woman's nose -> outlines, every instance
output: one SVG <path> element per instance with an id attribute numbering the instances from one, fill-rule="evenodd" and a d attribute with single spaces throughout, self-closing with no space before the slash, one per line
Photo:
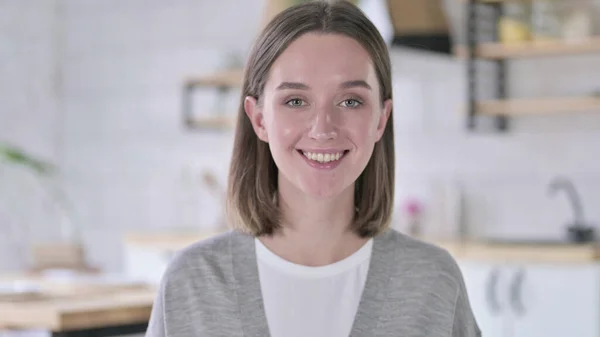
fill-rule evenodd
<path id="1" fill-rule="evenodd" d="M 334 122 L 332 116 L 334 112 L 323 109 L 321 109 L 315 113 L 313 118 L 311 122 L 311 127 L 309 131 L 309 137 L 319 141 L 322 141 L 334 139 L 337 137 L 337 133 Z"/>

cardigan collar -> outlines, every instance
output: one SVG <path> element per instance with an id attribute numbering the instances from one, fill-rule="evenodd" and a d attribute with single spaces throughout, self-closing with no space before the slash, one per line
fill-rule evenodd
<path id="1" fill-rule="evenodd" d="M 234 232 L 230 244 L 234 281 L 234 291 L 236 291 L 244 336 L 249 337 L 264 337 L 270 335 L 262 297 L 255 248 L 254 238 L 246 234 Z M 394 243 L 390 229 L 374 238 L 372 254 L 365 286 L 359 304 L 356 316 L 351 330 L 350 337 L 363 337 L 372 336 L 380 319 L 382 307 L 381 303 L 385 300 L 394 265 Z"/>

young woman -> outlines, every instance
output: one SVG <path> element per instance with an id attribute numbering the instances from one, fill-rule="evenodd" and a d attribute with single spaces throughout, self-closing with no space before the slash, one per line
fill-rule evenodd
<path id="1" fill-rule="evenodd" d="M 351 2 L 310 2 L 289 8 L 274 18 L 257 39 L 246 66 L 230 171 L 228 211 L 233 230 L 190 246 L 177 255 L 164 276 L 153 310 L 147 336 L 308 337 L 435 336 L 470 337 L 481 336 L 471 310 L 460 270 L 446 251 L 404 235 L 390 228 L 394 191 L 394 150 L 391 67 L 386 45 L 373 24 Z"/>

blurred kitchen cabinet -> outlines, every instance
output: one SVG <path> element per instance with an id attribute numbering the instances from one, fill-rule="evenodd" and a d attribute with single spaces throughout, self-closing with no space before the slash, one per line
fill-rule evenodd
<path id="1" fill-rule="evenodd" d="M 507 318 L 502 309 L 506 305 L 505 297 L 500 295 L 500 277 L 503 276 L 498 267 L 492 264 L 470 263 L 459 263 L 464 277 L 471 306 L 478 324 L 485 337 L 506 337 Z"/>
<path id="2" fill-rule="evenodd" d="M 465 261 L 461 261 L 460 265 L 463 273 L 473 311 L 484 336 L 500 337 L 561 337 L 565 336 L 596 337 L 600 335 L 600 266 L 595 264 L 552 265 L 544 264 L 506 264 Z"/>
<path id="3" fill-rule="evenodd" d="M 600 337 L 600 267 L 593 265 L 567 266 L 545 266 L 528 266 L 516 271 L 515 278 L 516 282 L 521 284 L 514 284 L 515 300 L 521 299 L 514 309 L 514 337 L 557 336 Z"/>
<path id="4" fill-rule="evenodd" d="M 440 52 L 446 54 L 450 54 L 452 50 L 452 42 L 450 38 L 450 24 L 445 9 L 445 2 L 442 0 L 422 0 L 418 1 L 396 0 L 387 0 L 387 5 L 388 13 L 393 27 L 394 35 L 393 45 L 417 49 L 434 52 Z"/>

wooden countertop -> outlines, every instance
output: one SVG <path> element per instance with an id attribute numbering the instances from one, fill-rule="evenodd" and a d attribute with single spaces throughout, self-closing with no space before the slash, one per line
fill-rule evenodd
<path id="1" fill-rule="evenodd" d="M 1 277 L 5 283 L 9 279 L 41 285 L 39 290 L 9 294 L 0 294 L 0 328 L 17 329 L 30 329 L 56 331 L 60 331 L 142 323 L 148 323 L 157 289 L 149 285 L 141 284 L 111 285 L 83 284 L 74 285 L 67 282 L 41 282 L 37 278 L 9 276 Z"/>
<path id="2" fill-rule="evenodd" d="M 419 238 L 420 240 L 431 243 L 445 249 L 455 258 L 461 260 L 474 260 L 494 262 L 548 263 L 583 263 L 600 262 L 600 246 L 596 244 L 569 244 L 565 243 L 547 244 L 517 243 L 495 243 L 473 240 L 464 241 L 429 238 Z M 198 241 L 205 239 L 219 232 L 191 233 L 172 232 L 174 233 L 156 233 L 152 234 L 132 233 L 125 237 L 125 243 L 138 246 L 151 247 L 159 249 L 178 250 Z"/>
<path id="3" fill-rule="evenodd" d="M 454 257 L 458 260 L 464 260 L 481 261 L 495 263 L 541 263 L 545 264 L 586 263 L 594 263 L 600 261 L 600 247 L 596 244 L 574 244 L 562 243 L 548 244 L 544 243 L 540 244 L 531 243 L 498 243 L 471 241 L 462 242 L 449 240 L 425 240 L 445 249 Z"/>

